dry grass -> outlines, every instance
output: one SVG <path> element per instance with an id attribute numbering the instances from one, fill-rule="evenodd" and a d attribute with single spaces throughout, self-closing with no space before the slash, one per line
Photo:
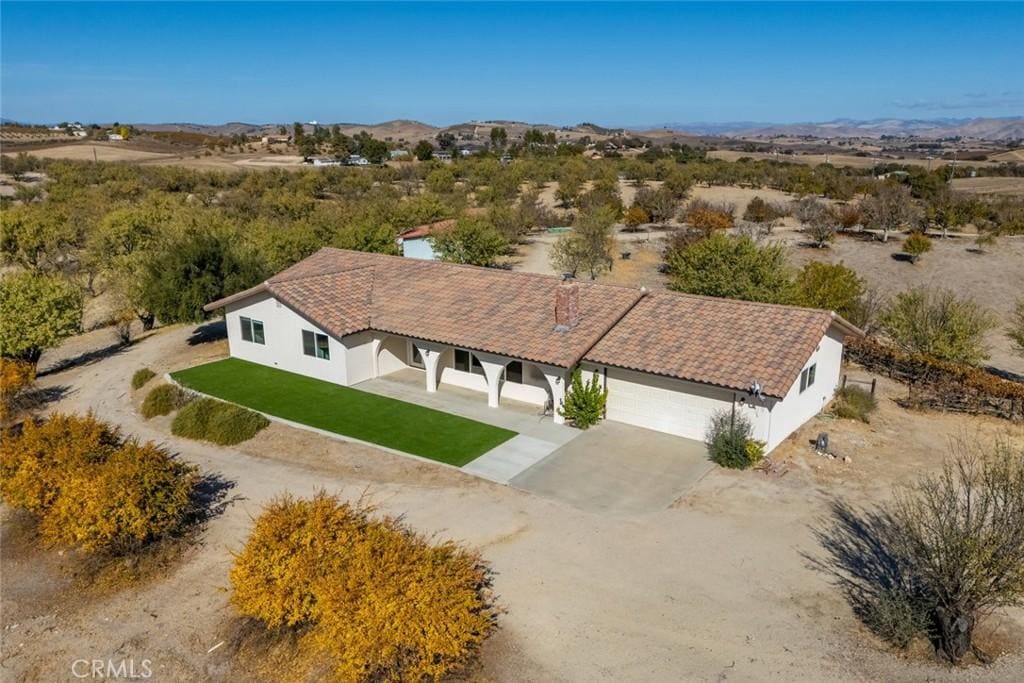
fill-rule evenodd
<path id="1" fill-rule="evenodd" d="M 958 191 L 979 194 L 1024 195 L 1024 177 L 976 177 L 974 178 L 957 178 L 952 181 L 953 188 Z"/>

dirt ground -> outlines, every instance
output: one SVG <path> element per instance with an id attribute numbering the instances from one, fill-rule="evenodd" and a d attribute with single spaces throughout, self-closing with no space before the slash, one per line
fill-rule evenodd
<path id="1" fill-rule="evenodd" d="M 289 679 L 290 668 L 267 669 L 268 651 L 251 643 L 228 602 L 228 569 L 263 504 L 284 492 L 306 496 L 321 488 L 351 498 L 367 493 L 386 512 L 404 514 L 413 526 L 478 547 L 496 570 L 495 588 L 505 611 L 473 680 L 516 681 L 634 680 L 753 681 L 1016 681 L 1024 664 L 1024 611 L 1002 614 L 986 623 L 984 638 L 996 651 L 1015 650 L 989 666 L 951 670 L 927 658 L 891 654 L 861 627 L 830 577 L 810 565 L 822 555 L 814 535 L 837 498 L 865 506 L 887 498 L 891 485 L 938 466 L 951 435 L 1005 433 L 1024 440 L 1024 429 L 993 419 L 907 412 L 890 401 L 904 389 L 882 380 L 880 412 L 870 425 L 821 419 L 811 422 L 775 453 L 783 473 L 713 471 L 667 509 L 645 514 L 599 514 L 474 478 L 460 472 L 275 424 L 238 448 L 221 448 L 170 436 L 167 417 L 145 422 L 136 411 L 141 397 L 128 389 L 130 374 L 145 365 L 160 373 L 225 354 L 224 341 L 193 343 L 202 337 L 184 326 L 159 330 L 125 350 L 112 349 L 113 332 L 104 328 L 75 339 L 43 358 L 43 368 L 63 365 L 64 370 L 43 375 L 39 383 L 62 395 L 49 409 L 93 412 L 141 438 L 154 440 L 229 483 L 225 510 L 209 522 L 198 544 L 156 577 L 133 588 L 104 592 L 77 589 L 68 579 L 70 555 L 30 550 L 17 516 L 3 509 L 1 665 L 6 681 L 73 681 L 70 668 L 75 659 L 149 660 L 156 680 L 231 680 L 243 678 Z M 821 430 L 830 431 L 834 447 L 853 462 L 823 459 L 808 448 L 808 439 Z"/>
<path id="2" fill-rule="evenodd" d="M 824 163 L 828 163 L 832 165 L 862 169 L 869 168 L 879 164 L 892 163 L 920 166 L 930 169 L 941 167 L 951 162 L 941 159 L 931 159 L 905 158 L 899 159 L 881 155 L 875 156 L 859 156 L 841 153 L 831 154 L 775 154 L 763 152 L 746 152 L 734 150 L 715 150 L 708 152 L 708 157 L 720 159 L 727 161 L 735 161 L 741 158 L 799 163 L 815 166 Z M 970 165 L 978 167 L 998 165 L 990 161 L 971 161 Z"/>
<path id="3" fill-rule="evenodd" d="M 1024 178 L 1016 177 L 977 177 L 973 178 L 957 178 L 952 181 L 952 188 L 958 191 L 979 194 L 985 194 L 1024 195 Z"/>

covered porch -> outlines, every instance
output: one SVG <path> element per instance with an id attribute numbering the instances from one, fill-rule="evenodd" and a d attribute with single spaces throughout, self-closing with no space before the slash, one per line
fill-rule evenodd
<path id="1" fill-rule="evenodd" d="M 559 426 L 565 422 L 555 409 L 564 399 L 567 377 L 567 369 L 484 352 L 459 348 L 392 334 L 374 335 L 371 345 L 372 380 L 358 384 L 360 389 L 372 391 L 374 383 L 401 394 L 413 390 L 413 394 L 396 397 L 445 410 L 452 409 L 448 404 L 434 406 L 429 398 L 442 390 L 450 396 L 458 396 L 475 404 L 474 413 L 481 403 L 488 408 L 508 408 L 510 414 L 529 414 L 536 420 L 545 419 Z M 480 420 L 493 421 L 494 416 L 468 415 Z M 391 383 L 378 382 L 387 378 Z"/>

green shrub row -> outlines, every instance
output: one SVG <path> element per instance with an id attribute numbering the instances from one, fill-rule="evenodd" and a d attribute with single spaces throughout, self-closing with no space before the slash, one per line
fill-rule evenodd
<path id="1" fill-rule="evenodd" d="M 148 368 L 142 368 L 135 372 L 132 377 L 131 382 L 132 389 L 138 390 L 156 376 L 155 372 Z"/>
<path id="2" fill-rule="evenodd" d="M 148 419 L 158 416 L 167 415 L 187 404 L 191 396 L 174 384 L 162 384 L 150 390 L 144 400 L 141 411 L 143 416 Z"/>
<path id="3" fill-rule="evenodd" d="M 175 417 L 171 425 L 172 433 L 178 436 L 211 442 L 220 445 L 233 445 L 249 439 L 269 424 L 269 420 L 260 414 L 244 408 L 210 398 L 200 398 L 190 402 L 181 409 Z"/>

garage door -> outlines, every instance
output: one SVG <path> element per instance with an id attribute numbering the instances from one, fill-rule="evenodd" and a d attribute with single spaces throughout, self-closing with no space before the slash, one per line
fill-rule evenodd
<path id="1" fill-rule="evenodd" d="M 640 373 L 609 368 L 607 376 L 608 397 L 607 402 L 607 419 L 688 438 L 702 440 L 711 416 L 716 410 L 727 409 L 731 406 L 732 394 L 726 391 Z"/>

